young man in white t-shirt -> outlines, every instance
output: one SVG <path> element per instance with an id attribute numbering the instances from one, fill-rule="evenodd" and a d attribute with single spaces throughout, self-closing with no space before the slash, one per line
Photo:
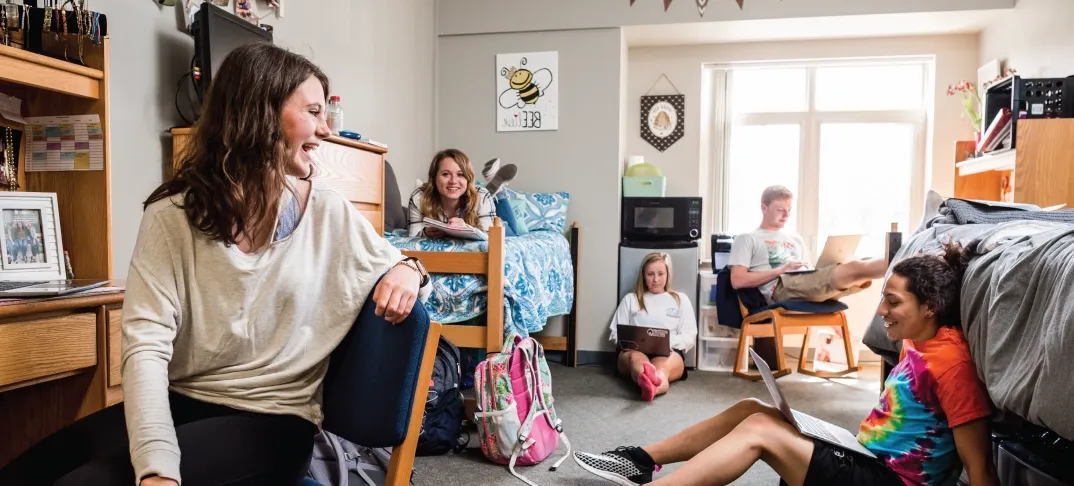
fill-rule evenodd
<path id="1" fill-rule="evenodd" d="M 869 287 L 874 279 L 883 278 L 887 268 L 886 259 L 858 260 L 820 268 L 811 273 L 791 274 L 786 272 L 809 266 L 809 258 L 804 242 L 800 236 L 784 229 L 792 208 L 793 193 L 784 186 L 772 186 L 765 189 L 761 197 L 762 223 L 755 231 L 735 236 L 728 264 L 731 269 L 731 285 L 737 289 L 758 288 L 769 303 L 791 300 L 804 300 L 818 302 L 836 300 Z"/>

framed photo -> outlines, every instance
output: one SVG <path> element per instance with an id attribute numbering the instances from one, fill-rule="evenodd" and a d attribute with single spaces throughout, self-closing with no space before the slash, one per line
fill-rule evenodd
<path id="1" fill-rule="evenodd" d="M 61 232 L 59 221 L 56 193 L 2 192 L 0 196 L 0 257 L 0 279 L 11 280 L 40 279 L 63 279 L 65 274 Z"/>

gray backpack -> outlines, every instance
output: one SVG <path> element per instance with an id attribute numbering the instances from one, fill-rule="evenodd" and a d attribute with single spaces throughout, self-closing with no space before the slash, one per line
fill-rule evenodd
<path id="1" fill-rule="evenodd" d="M 356 445 L 332 433 L 322 430 L 315 437 L 312 458 L 306 477 L 326 486 L 383 486 L 386 481 L 387 471 L 391 455 L 391 448 L 373 448 Z"/>

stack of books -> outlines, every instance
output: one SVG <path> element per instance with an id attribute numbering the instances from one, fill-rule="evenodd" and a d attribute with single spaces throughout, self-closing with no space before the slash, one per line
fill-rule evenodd
<path id="1" fill-rule="evenodd" d="M 982 135 L 976 147 L 978 153 L 986 153 L 1009 148 L 1011 144 L 1013 122 L 1010 108 L 1003 108 L 996 115 Z"/>

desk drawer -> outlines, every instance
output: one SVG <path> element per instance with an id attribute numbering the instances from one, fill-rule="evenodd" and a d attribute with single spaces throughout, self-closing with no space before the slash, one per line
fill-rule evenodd
<path id="1" fill-rule="evenodd" d="M 107 357 L 108 381 L 108 387 L 114 387 L 122 383 L 121 371 L 122 367 L 122 309 L 107 310 L 107 339 L 108 353 Z"/>
<path id="2" fill-rule="evenodd" d="M 95 366 L 97 362 L 96 329 L 96 313 L 80 313 L 0 324 L 0 387 Z"/>

